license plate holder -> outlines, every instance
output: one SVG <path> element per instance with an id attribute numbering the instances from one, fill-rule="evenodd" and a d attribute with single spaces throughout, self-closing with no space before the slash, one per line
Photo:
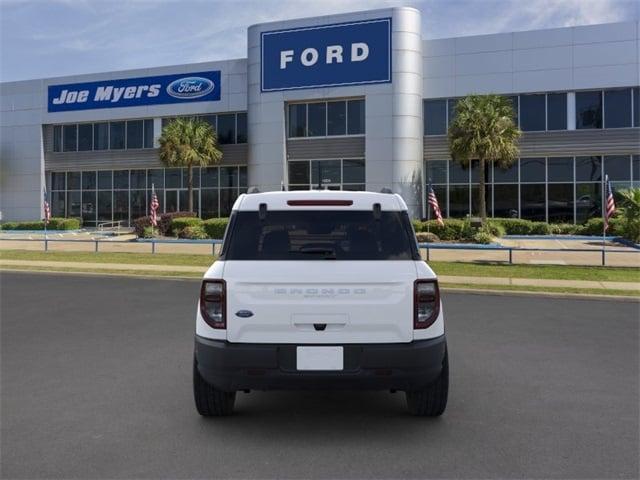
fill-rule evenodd
<path id="1" fill-rule="evenodd" d="M 342 346 L 327 346 L 307 347 L 298 346 L 296 350 L 296 365 L 298 371 L 340 371 L 344 369 L 344 350 Z"/>

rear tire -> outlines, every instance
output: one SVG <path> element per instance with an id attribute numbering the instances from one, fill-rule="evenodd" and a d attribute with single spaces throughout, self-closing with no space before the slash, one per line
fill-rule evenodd
<path id="1" fill-rule="evenodd" d="M 194 357 L 193 368 L 193 386 L 196 408 L 199 414 L 206 417 L 213 416 L 227 416 L 233 414 L 236 392 L 227 392 L 219 390 L 205 381 L 199 372 L 195 358 Z"/>
<path id="2" fill-rule="evenodd" d="M 448 358 L 448 352 L 445 350 L 441 373 L 426 389 L 418 391 L 406 392 L 406 398 L 408 411 L 413 415 L 418 416 L 426 416 L 433 417 L 442 415 L 446 408 L 448 396 L 449 377 Z"/>

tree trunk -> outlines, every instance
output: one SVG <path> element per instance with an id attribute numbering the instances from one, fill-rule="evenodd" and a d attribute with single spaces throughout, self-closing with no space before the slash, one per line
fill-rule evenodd
<path id="1" fill-rule="evenodd" d="M 188 165 L 188 210 L 189 212 L 193 212 L 193 176 L 192 165 Z"/>
<path id="2" fill-rule="evenodd" d="M 480 215 L 483 225 L 486 221 L 487 216 L 486 211 L 485 182 L 485 167 L 486 169 L 485 159 L 481 158 L 479 160 L 479 201 Z"/>

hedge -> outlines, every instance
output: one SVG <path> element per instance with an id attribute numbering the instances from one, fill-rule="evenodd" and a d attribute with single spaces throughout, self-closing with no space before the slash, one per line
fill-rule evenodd
<path id="1" fill-rule="evenodd" d="M 551 234 L 551 228 L 549 224 L 545 222 L 536 222 L 523 219 L 505 218 L 493 218 L 488 220 L 488 224 L 499 225 L 503 227 L 506 235 L 546 235 Z"/>
<path id="2" fill-rule="evenodd" d="M 174 218 L 196 217 L 196 214 L 193 212 L 172 212 L 170 213 L 161 214 L 158 224 L 159 231 L 161 235 L 166 236 L 173 234 L 171 228 L 171 224 Z"/>
<path id="3" fill-rule="evenodd" d="M 135 233 L 138 237 L 145 238 L 150 238 L 145 236 L 145 229 L 151 229 L 152 224 L 151 223 L 151 216 L 146 216 L 144 217 L 139 217 L 133 221 L 133 226 Z"/>
<path id="4" fill-rule="evenodd" d="M 47 226 L 47 229 L 52 230 L 76 230 L 80 228 L 80 221 L 76 218 L 69 218 L 51 217 Z M 45 225 L 43 220 L 39 220 L 37 221 L 31 221 L 13 222 L 11 221 L 0 224 L 0 230 L 44 230 Z"/>
<path id="5" fill-rule="evenodd" d="M 224 235 L 228 222 L 229 218 L 214 218 L 206 220 L 201 224 L 208 237 L 212 239 L 222 239 Z"/>
<path id="6" fill-rule="evenodd" d="M 188 227 L 201 227 L 203 222 L 200 218 L 196 217 L 176 217 L 171 219 L 171 225 L 170 229 L 173 234 L 182 238 L 190 238 L 188 237 L 181 237 L 181 234 L 184 229 Z"/>
<path id="7" fill-rule="evenodd" d="M 201 224 L 199 225 L 189 225 L 179 231 L 179 237 L 186 239 L 204 239 L 208 238 L 206 233 Z"/>

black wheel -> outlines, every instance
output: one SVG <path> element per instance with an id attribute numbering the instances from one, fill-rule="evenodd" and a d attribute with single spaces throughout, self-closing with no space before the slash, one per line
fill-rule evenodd
<path id="1" fill-rule="evenodd" d="M 194 357 L 193 368 L 193 386 L 195 403 L 198 413 L 203 416 L 225 416 L 233 414 L 236 392 L 225 392 L 217 389 L 205 381 L 199 373 L 196 362 Z"/>
<path id="2" fill-rule="evenodd" d="M 448 354 L 445 349 L 445 355 L 443 361 L 442 369 L 440 374 L 426 389 L 419 391 L 406 392 L 407 407 L 409 412 L 413 415 L 418 416 L 432 416 L 430 417 L 440 416 L 446 409 L 448 394 L 449 379 Z"/>

